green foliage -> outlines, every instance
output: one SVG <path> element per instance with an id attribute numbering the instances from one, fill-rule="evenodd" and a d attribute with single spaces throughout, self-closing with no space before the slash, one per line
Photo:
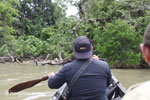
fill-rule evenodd
<path id="1" fill-rule="evenodd" d="M 79 36 L 87 36 L 93 40 L 94 48 L 94 53 L 103 58 L 107 59 L 109 63 L 115 66 L 120 67 L 127 67 L 131 66 L 133 67 L 139 64 L 141 54 L 140 53 L 139 45 L 142 41 L 142 37 L 146 26 L 150 21 L 150 14 L 149 10 L 150 6 L 150 0 L 86 0 L 83 2 L 79 0 L 75 1 L 71 0 L 56 0 L 55 2 L 51 2 L 51 0 L 0 0 L 0 56 L 7 56 L 8 53 L 12 55 L 21 57 L 30 56 L 38 57 L 38 56 L 50 54 L 51 59 L 59 56 L 60 52 L 63 58 L 70 58 L 73 54 L 73 50 L 72 46 L 73 41 L 76 37 L 76 33 Z M 82 11 L 80 11 L 79 12 L 79 16 L 65 17 L 65 13 L 68 3 L 78 7 L 81 7 L 77 4 L 82 3 Z M 86 19 L 83 21 L 81 13 L 83 11 L 85 13 Z"/>
<path id="2" fill-rule="evenodd" d="M 17 40 L 13 41 L 13 48 L 12 48 L 14 52 L 15 50 L 16 55 L 21 56 L 19 57 L 30 56 L 31 55 L 36 57 L 37 56 L 41 55 L 39 54 L 44 54 L 48 52 L 43 52 L 45 48 L 45 46 L 46 46 L 48 45 L 44 45 L 44 42 L 40 40 L 40 39 L 33 36 L 22 36 L 24 37 L 19 37 Z"/>
<path id="3" fill-rule="evenodd" d="M 52 53 L 52 58 L 58 57 L 58 54 L 61 53 L 62 57 L 65 58 L 70 58 L 73 54 L 73 43 L 72 45 L 74 38 L 75 40 L 75 34 L 74 36 L 73 32 L 70 31 L 72 25 L 68 23 L 71 21 L 69 19 L 65 19 L 67 20 L 61 21 L 62 22 L 58 24 L 60 25 L 56 27 L 59 27 L 55 29 L 54 27 L 44 28 L 42 31 L 41 38 L 45 40 L 46 40 L 49 45 L 49 51 L 51 55 Z"/>
<path id="4" fill-rule="evenodd" d="M 123 66 L 128 66 L 137 65 L 139 63 L 140 59 L 140 54 L 141 53 L 137 52 L 142 39 L 141 40 L 141 35 L 140 37 L 139 33 L 135 32 L 134 28 L 128 24 L 124 21 L 118 20 L 116 20 L 112 23 L 107 23 L 105 28 L 104 32 L 100 33 L 95 35 L 94 38 L 97 42 L 96 46 L 96 50 L 99 56 L 100 57 L 108 59 L 109 63 L 113 65 L 120 66 L 120 64 L 125 65 Z"/>
<path id="5" fill-rule="evenodd" d="M 0 3 L 0 56 L 5 56 L 9 54 L 7 53 L 10 53 L 12 45 L 11 45 L 13 40 L 16 38 L 14 38 L 15 30 L 12 25 L 14 21 L 18 20 L 17 19 L 16 16 L 18 16 L 18 10 L 14 8 L 14 4 L 18 5 L 18 1 L 16 0 L 1 0 Z"/>
<path id="6" fill-rule="evenodd" d="M 12 38 L 14 37 L 11 35 L 15 33 L 15 31 L 12 25 L 13 22 L 16 21 L 17 18 L 16 17 L 18 14 L 18 10 L 13 7 L 13 4 L 18 4 L 17 0 L 1 0 L 0 3 L 0 48 L 3 44 L 8 45 L 9 45 L 8 43 L 11 37 Z"/>
<path id="7" fill-rule="evenodd" d="M 4 46 L 1 46 L 0 51 L 0 56 L 6 56 L 9 52 L 9 51 L 6 45 L 2 45 Z"/>
<path id="8" fill-rule="evenodd" d="M 130 29 L 132 33 L 135 33 L 136 37 L 137 35 L 136 40 L 138 37 L 138 41 L 142 41 L 141 35 L 142 36 L 143 36 L 145 29 L 145 27 L 149 24 L 150 20 L 150 14 L 149 9 L 150 1 L 148 0 L 103 0 L 89 0 L 85 3 L 84 8 L 84 10 L 87 15 L 89 19 L 95 20 L 96 21 L 91 24 L 92 23 L 85 24 L 87 31 L 90 35 L 91 39 L 94 35 L 94 41 L 98 43 L 94 45 L 94 48 L 98 48 L 93 52 L 99 54 L 101 58 L 102 57 L 105 57 L 105 59 L 108 59 L 108 62 L 114 65 L 121 67 L 125 66 L 125 67 L 134 65 L 135 63 L 135 66 L 139 64 L 141 62 L 138 62 L 141 55 L 140 54 L 139 43 L 141 42 L 135 42 L 135 45 L 133 42 L 133 47 L 129 45 L 125 44 L 127 42 L 122 38 L 118 44 L 118 42 L 116 42 L 116 45 L 126 45 L 126 48 L 120 49 L 118 49 L 117 48 L 117 52 L 115 52 L 114 51 L 115 49 L 112 51 L 115 53 L 110 53 L 108 54 L 112 50 L 108 48 L 111 47 L 119 48 L 116 46 L 115 47 L 113 43 L 111 44 L 112 41 L 114 41 L 113 39 L 107 44 L 108 43 L 104 44 L 109 46 L 106 48 L 108 49 L 104 48 L 103 50 L 100 50 L 100 46 L 101 46 L 98 40 L 99 38 L 104 37 L 109 37 L 109 35 L 103 35 L 104 33 L 106 34 L 106 25 L 109 30 L 111 30 L 108 28 L 108 24 L 113 24 L 116 20 L 120 19 L 120 21 L 126 22 L 126 24 L 132 29 Z M 125 52 L 121 52 L 120 55 L 124 55 L 125 58 L 126 58 L 127 54 L 130 59 L 125 59 L 119 57 L 121 56 L 115 56 L 113 55 L 118 52 L 120 52 L 118 50 L 122 51 L 126 51 Z M 129 50 L 128 51 L 128 53 L 126 49 L 127 47 L 131 50 Z M 131 37 L 134 39 L 135 36 Z M 123 34 L 123 31 L 122 33 L 119 34 Z M 122 43 L 122 42 L 124 42 L 124 44 Z M 101 56 L 102 53 L 103 56 Z M 113 60 L 112 58 L 113 56 Z"/>
<path id="9" fill-rule="evenodd" d="M 94 18 L 97 19 L 97 18 L 101 19 L 101 25 L 105 27 L 105 24 L 109 22 L 111 23 L 112 22 L 117 19 L 125 20 L 127 23 L 134 27 L 135 27 L 136 32 L 142 33 L 140 34 L 143 35 L 144 31 L 145 28 L 148 23 L 149 25 L 150 19 L 150 14 L 149 9 L 150 1 L 148 0 L 118 0 L 120 1 L 113 0 L 109 1 L 111 0 L 88 0 L 88 2 L 86 4 L 85 10 L 90 18 Z"/>
<path id="10" fill-rule="evenodd" d="M 61 9 L 57 4 L 57 3 L 52 4 L 51 0 L 20 0 L 20 7 L 18 8 L 20 11 L 20 21 L 22 24 L 18 26 L 23 29 L 23 33 L 27 34 L 28 35 L 33 35 L 37 37 L 39 37 L 41 32 L 42 28 L 52 26 L 50 25 L 55 25 L 57 20 L 61 17 L 63 17 L 63 12 L 62 14 Z"/>

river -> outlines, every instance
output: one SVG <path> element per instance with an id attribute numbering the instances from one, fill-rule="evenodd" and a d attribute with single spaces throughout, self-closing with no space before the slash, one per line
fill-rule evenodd
<path id="1" fill-rule="evenodd" d="M 42 82 L 31 88 L 26 89 L 17 93 L 15 93 L 9 94 L 8 91 L 11 87 L 19 83 L 35 79 L 38 79 L 52 71 L 56 72 L 62 67 L 60 66 L 36 66 L 33 64 L 0 64 L 0 100 L 49 100 L 50 97 L 54 94 L 56 90 L 49 89 L 47 85 L 47 81 Z M 112 72 L 125 88 L 127 88 L 132 85 L 136 83 L 142 82 L 148 80 L 150 80 L 150 70 L 140 69 L 111 69 Z"/>

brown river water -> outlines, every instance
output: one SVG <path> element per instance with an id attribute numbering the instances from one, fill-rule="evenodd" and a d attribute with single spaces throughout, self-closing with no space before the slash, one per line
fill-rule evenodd
<path id="1" fill-rule="evenodd" d="M 0 64 L 0 100 L 49 100 L 55 92 L 56 90 L 49 89 L 47 85 L 47 81 L 44 81 L 32 87 L 16 93 L 9 94 L 8 91 L 11 87 L 22 82 L 28 81 L 41 78 L 41 77 L 46 75 L 50 72 L 52 71 L 56 72 L 62 67 L 60 66 L 35 66 L 35 64 Z M 150 80 L 150 70 L 142 69 L 111 69 L 111 70 L 114 75 L 126 89 L 130 86 L 134 84 L 148 80 Z"/>

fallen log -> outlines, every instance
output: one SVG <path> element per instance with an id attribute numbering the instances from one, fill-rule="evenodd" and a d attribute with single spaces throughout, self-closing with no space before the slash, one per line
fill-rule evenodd
<path id="1" fill-rule="evenodd" d="M 0 63 L 11 62 L 12 61 L 10 57 L 0 57 Z"/>
<path id="2" fill-rule="evenodd" d="M 36 65 L 59 65 L 63 64 L 63 62 L 58 60 L 56 57 L 54 60 L 42 60 L 44 61 L 35 60 Z"/>
<path id="3" fill-rule="evenodd" d="M 13 63 L 15 62 L 20 63 L 20 62 L 17 57 L 13 57 L 12 55 L 8 54 L 8 57 L 0 57 L 0 63 L 4 63 L 8 62 Z"/>

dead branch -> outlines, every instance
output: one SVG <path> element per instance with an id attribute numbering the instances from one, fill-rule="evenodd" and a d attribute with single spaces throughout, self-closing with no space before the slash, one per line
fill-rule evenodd
<path id="1" fill-rule="evenodd" d="M 87 19 L 84 18 L 83 19 L 79 19 L 81 20 L 77 23 L 77 25 L 71 30 L 75 33 L 76 37 L 78 37 L 77 30 L 81 23 L 85 20 Z"/>
<path id="2" fill-rule="evenodd" d="M 50 55 L 51 54 L 48 54 L 45 59 L 45 60 L 49 60 L 48 59 Z"/>
<path id="3" fill-rule="evenodd" d="M 75 5 L 79 8 L 79 12 L 82 16 L 82 17 L 79 21 L 75 27 L 74 26 L 72 30 L 75 34 L 77 38 L 78 36 L 77 30 L 80 25 L 83 21 L 87 20 L 87 17 L 83 9 L 83 4 L 88 0 L 82 0 L 76 4 Z"/>
<path id="4" fill-rule="evenodd" d="M 62 63 L 63 61 L 63 59 L 61 55 L 61 51 L 58 55 L 59 61 L 59 63 Z"/>
<path id="5" fill-rule="evenodd" d="M 37 67 L 39 65 L 39 61 L 37 59 L 35 61 Z"/>
<path id="6" fill-rule="evenodd" d="M 88 0 L 80 0 L 79 4 L 78 2 L 77 5 L 78 9 L 79 7 L 79 11 L 83 17 L 82 18 L 86 17 L 86 15 L 83 9 L 83 4 Z"/>
<path id="7" fill-rule="evenodd" d="M 20 64 L 21 62 L 17 59 L 19 58 L 14 59 L 16 60 L 16 62 Z"/>
<path id="8" fill-rule="evenodd" d="M 15 60 L 14 57 L 9 54 L 7 55 L 11 58 L 12 62 L 11 60 L 12 63 L 16 61 Z"/>

